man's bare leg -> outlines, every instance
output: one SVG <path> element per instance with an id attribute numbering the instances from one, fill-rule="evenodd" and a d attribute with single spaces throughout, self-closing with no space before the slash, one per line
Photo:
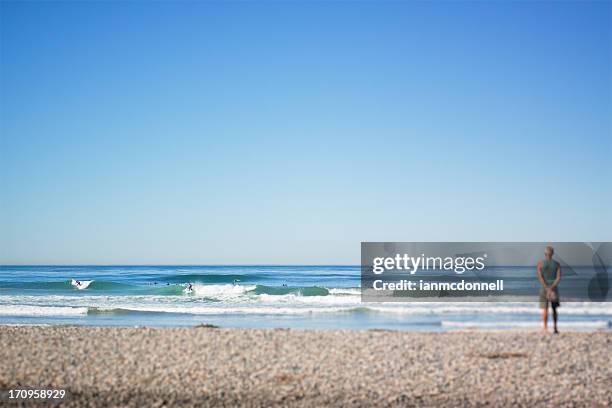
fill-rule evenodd
<path id="1" fill-rule="evenodd" d="M 548 311 L 548 305 L 546 308 L 542 309 L 543 327 L 543 334 L 546 334 L 547 332 Z"/>
<path id="2" fill-rule="evenodd" d="M 552 307 L 553 316 L 554 328 L 554 333 L 557 334 L 558 334 L 557 325 L 557 309 L 556 307 Z"/>

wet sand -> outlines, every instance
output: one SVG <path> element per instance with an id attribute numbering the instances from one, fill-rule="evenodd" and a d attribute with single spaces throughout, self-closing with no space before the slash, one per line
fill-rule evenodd
<path id="1" fill-rule="evenodd" d="M 566 333 L 544 336 L 534 332 L 483 332 L 419 333 L 380 331 L 324 331 L 181 328 L 172 329 L 2 326 L 0 330 L 0 389 L 21 387 L 66 389 L 70 396 L 62 406 L 216 406 L 474 406 L 612 406 L 612 332 Z"/>

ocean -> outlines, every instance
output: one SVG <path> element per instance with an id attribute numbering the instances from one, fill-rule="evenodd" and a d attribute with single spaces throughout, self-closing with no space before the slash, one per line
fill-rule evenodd
<path id="1" fill-rule="evenodd" d="M 26 325 L 31 324 L 67 324 L 105 326 L 193 326 L 201 324 L 211 324 L 222 327 L 324 329 L 382 329 L 416 331 L 441 331 L 463 329 L 535 329 L 541 327 L 540 312 L 537 302 L 361 302 L 359 266 L 254 266 L 0 266 L 0 324 Z M 610 330 L 612 326 L 612 304 L 604 302 L 561 302 L 559 330 Z M 530 268 L 521 273 L 534 273 Z"/>

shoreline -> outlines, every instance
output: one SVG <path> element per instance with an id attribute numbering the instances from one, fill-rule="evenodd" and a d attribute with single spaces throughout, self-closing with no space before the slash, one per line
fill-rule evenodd
<path id="1" fill-rule="evenodd" d="M 143 329 L 168 330 L 177 329 L 204 328 L 228 330 L 289 330 L 299 332 L 330 332 L 335 331 L 358 332 L 387 332 L 429 334 L 470 333 L 505 333 L 542 334 L 541 322 L 524 322 L 525 324 L 512 323 L 507 326 L 494 322 L 481 322 L 474 324 L 470 322 L 454 321 L 443 321 L 439 326 L 442 330 L 415 330 L 411 328 L 402 329 L 381 327 L 347 328 L 306 327 L 262 327 L 220 326 L 208 323 L 202 323 L 171 326 L 165 325 L 153 325 L 145 324 L 141 325 L 125 324 L 88 324 L 66 323 L 12 323 L 0 322 L 0 329 L 7 327 L 32 327 L 45 328 L 57 327 L 117 329 Z M 596 321 L 578 322 L 575 326 L 565 320 L 560 326 L 560 331 L 566 334 L 608 333 L 612 335 L 612 327 L 605 321 Z M 553 335 L 553 324 L 549 321 L 548 334 Z M 607 327 L 602 327 L 604 322 Z"/>
<path id="2" fill-rule="evenodd" d="M 612 380 L 612 335 L 609 331 L 585 333 L 565 332 L 555 336 L 526 331 L 459 331 L 440 333 L 421 333 L 384 330 L 335 330 L 180 328 L 124 328 L 73 326 L 0 326 L 0 388 L 30 387 L 66 389 L 70 396 L 61 406 L 146 406 L 182 404 L 188 406 L 363 406 L 374 405 L 397 406 L 480 406 L 484 405 L 555 406 L 612 406 L 612 397 L 608 391 Z"/>

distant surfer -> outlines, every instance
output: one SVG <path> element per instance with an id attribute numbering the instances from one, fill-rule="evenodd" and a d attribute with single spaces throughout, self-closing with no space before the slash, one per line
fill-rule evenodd
<path id="1" fill-rule="evenodd" d="M 241 281 L 239 279 L 234 279 L 233 281 L 233 285 L 235 286 L 238 284 L 236 283 Z"/>
<path id="2" fill-rule="evenodd" d="M 193 291 L 193 285 L 190 283 L 188 283 L 188 290 L 189 292 Z"/>
<path id="3" fill-rule="evenodd" d="M 70 284 L 75 288 L 80 290 L 85 289 L 86 289 L 95 281 L 91 280 L 86 280 L 84 281 L 73 279 L 70 282 Z"/>
<path id="4" fill-rule="evenodd" d="M 552 259 L 554 252 L 553 247 L 547 246 L 544 253 L 545 259 L 539 262 L 537 266 L 537 272 L 538 278 L 542 286 L 540 290 L 539 298 L 540 308 L 542 309 L 543 329 L 544 333 L 547 333 L 548 311 L 548 304 L 550 303 L 552 309 L 554 328 L 554 333 L 558 335 L 557 324 L 558 316 L 557 309 L 560 305 L 559 299 L 558 286 L 561 279 L 561 267 L 559 263 Z"/>

